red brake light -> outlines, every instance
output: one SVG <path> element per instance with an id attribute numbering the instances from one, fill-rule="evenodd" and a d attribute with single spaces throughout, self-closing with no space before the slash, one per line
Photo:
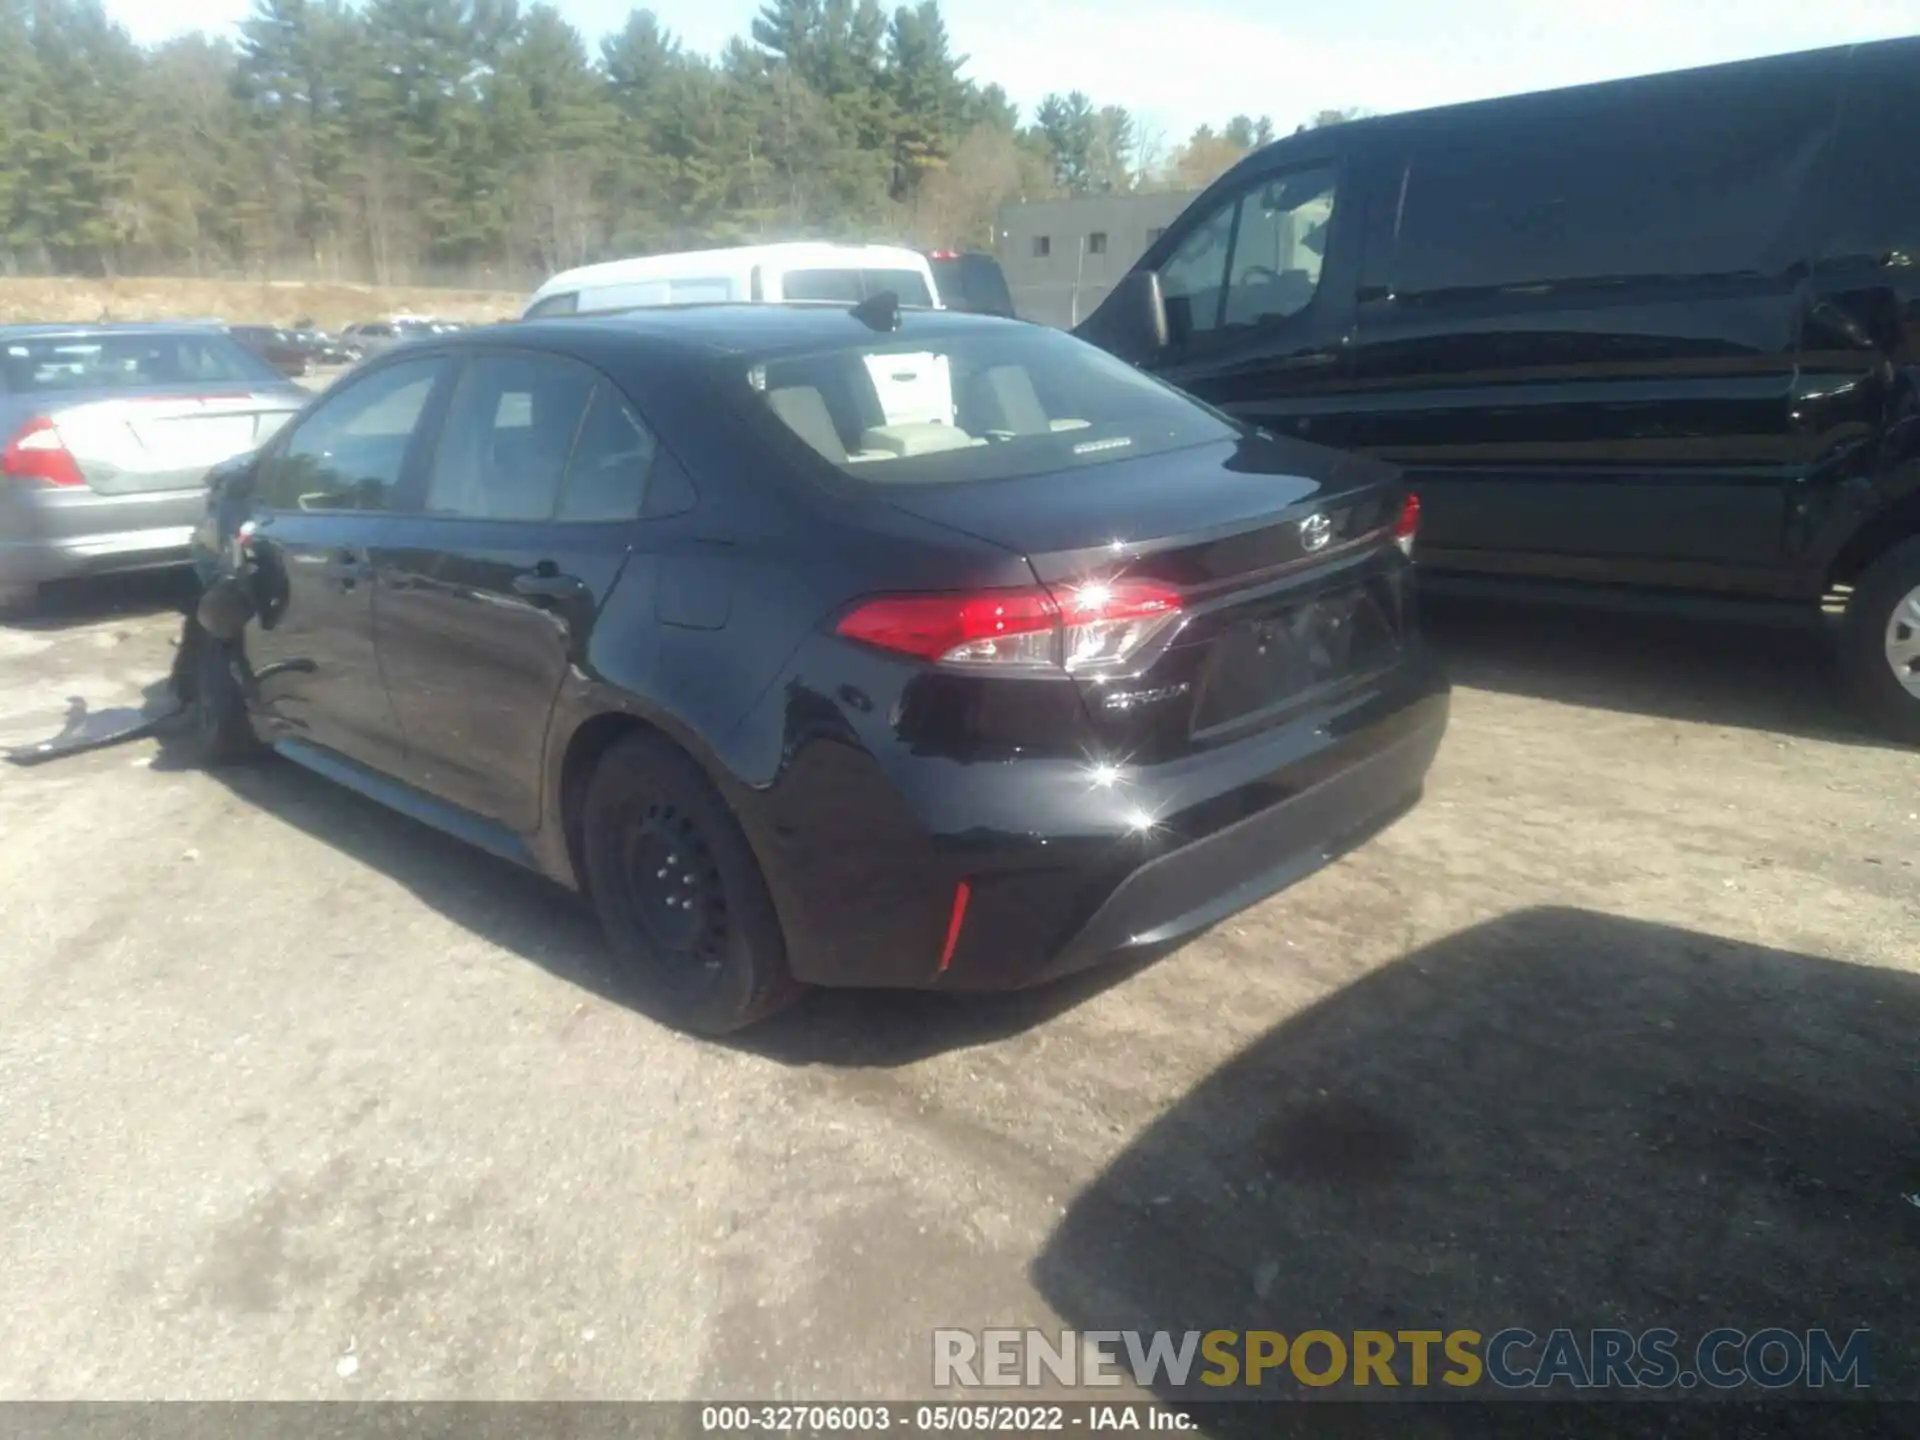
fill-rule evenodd
<path id="1" fill-rule="evenodd" d="M 1409 493 L 1405 498 L 1402 509 L 1395 526 L 1395 540 L 1404 553 L 1411 556 L 1421 517 L 1421 505 L 1417 494 Z"/>
<path id="2" fill-rule="evenodd" d="M 951 260 L 959 258 L 958 253 L 950 250 L 938 250 L 930 253 L 930 258 L 937 260 Z"/>
<path id="3" fill-rule="evenodd" d="M 0 455 L 0 473 L 12 479 L 35 479 L 62 487 L 83 487 L 85 482 L 72 455 L 65 447 L 52 420 L 42 417 L 29 421 L 16 433 Z"/>
<path id="4" fill-rule="evenodd" d="M 1044 588 L 990 590 L 973 593 L 882 597 L 864 604 L 839 622 L 837 634 L 901 654 L 952 665 L 1057 669 L 1076 672 L 1124 663 L 1180 616 L 1179 593 L 1146 581 L 1088 582 L 1057 594 Z"/>

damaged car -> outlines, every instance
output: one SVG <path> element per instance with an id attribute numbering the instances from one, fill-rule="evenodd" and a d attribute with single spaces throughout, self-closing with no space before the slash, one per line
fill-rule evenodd
<path id="1" fill-rule="evenodd" d="M 708 306 L 556 320 L 428 338 L 368 360 L 260 450 L 218 471 L 195 549 L 203 585 L 180 661 L 205 761 L 239 762 L 266 749 L 589 896 L 637 1001 L 694 1032 L 726 1033 L 773 1012 L 812 984 L 1008 990 L 1182 938 L 1269 895 L 1390 823 L 1416 801 L 1446 726 L 1449 686 L 1418 635 L 1414 587 L 1418 503 L 1394 468 L 1247 427 L 1063 333 L 989 317 L 907 310 L 886 293 L 853 306 Z"/>

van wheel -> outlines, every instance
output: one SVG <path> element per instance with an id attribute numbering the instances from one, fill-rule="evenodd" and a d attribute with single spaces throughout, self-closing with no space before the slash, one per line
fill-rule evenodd
<path id="1" fill-rule="evenodd" d="M 192 669 L 192 742 L 195 756 L 204 767 L 213 768 L 242 763 L 258 757 L 264 749 L 253 730 L 247 712 L 244 693 L 232 670 L 232 648 L 201 629 L 196 636 Z"/>
<path id="2" fill-rule="evenodd" d="M 592 897 L 623 979 L 632 985 L 636 1002 L 670 1024 L 698 1034 L 718 1035 L 736 1031 L 783 1008 L 802 992 L 786 967 L 784 940 L 767 887 L 744 833 L 719 794 L 692 760 L 659 735 L 640 734 L 619 742 L 601 758 L 588 789 L 581 826 L 585 867 Z"/>
<path id="3" fill-rule="evenodd" d="M 1848 608 L 1841 661 L 1849 685 L 1860 704 L 1885 732 L 1904 743 L 1920 745 L 1920 536 L 1895 546 L 1872 565 L 1858 580 Z"/>

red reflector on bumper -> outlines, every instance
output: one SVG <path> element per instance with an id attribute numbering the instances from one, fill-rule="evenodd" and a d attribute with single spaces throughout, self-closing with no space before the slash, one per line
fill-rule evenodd
<path id="1" fill-rule="evenodd" d="M 939 971 L 943 973 L 949 968 L 962 928 L 970 896 L 970 884 L 962 879 L 956 887 L 948 930 L 939 963 Z"/>

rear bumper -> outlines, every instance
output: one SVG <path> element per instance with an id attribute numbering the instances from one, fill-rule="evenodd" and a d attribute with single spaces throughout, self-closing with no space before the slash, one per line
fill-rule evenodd
<path id="1" fill-rule="evenodd" d="M 1028 977 L 1030 983 L 1059 977 L 1102 960 L 1183 940 L 1285 888 L 1367 840 L 1405 813 L 1417 800 L 1445 730 L 1445 702 L 1432 707 L 1416 729 L 1380 751 L 1289 799 L 1190 845 L 1145 863 L 1123 881 L 1057 956 Z"/>
<path id="2" fill-rule="evenodd" d="M 10 495 L 0 495 L 0 584 L 20 586 L 73 577 L 148 569 L 188 563 L 193 530 L 206 506 L 206 490 L 199 488 L 119 496 L 99 495 L 85 490 L 66 494 L 45 490 L 16 490 Z"/>
<path id="3" fill-rule="evenodd" d="M 806 793 L 791 805 L 763 792 L 740 806 L 780 911 L 794 974 L 813 984 L 980 990 L 1022 989 L 1114 957 L 1175 942 L 1291 884 L 1386 826 L 1416 802 L 1447 725 L 1450 691 L 1437 666 L 1418 645 L 1394 671 L 1256 737 L 1164 765 L 1099 776 L 1087 764 L 1050 760 L 964 765 L 927 757 L 885 766 L 845 744 L 815 747 L 794 758 L 786 780 Z M 956 898 L 963 883 L 968 897 L 955 933 Z"/>

